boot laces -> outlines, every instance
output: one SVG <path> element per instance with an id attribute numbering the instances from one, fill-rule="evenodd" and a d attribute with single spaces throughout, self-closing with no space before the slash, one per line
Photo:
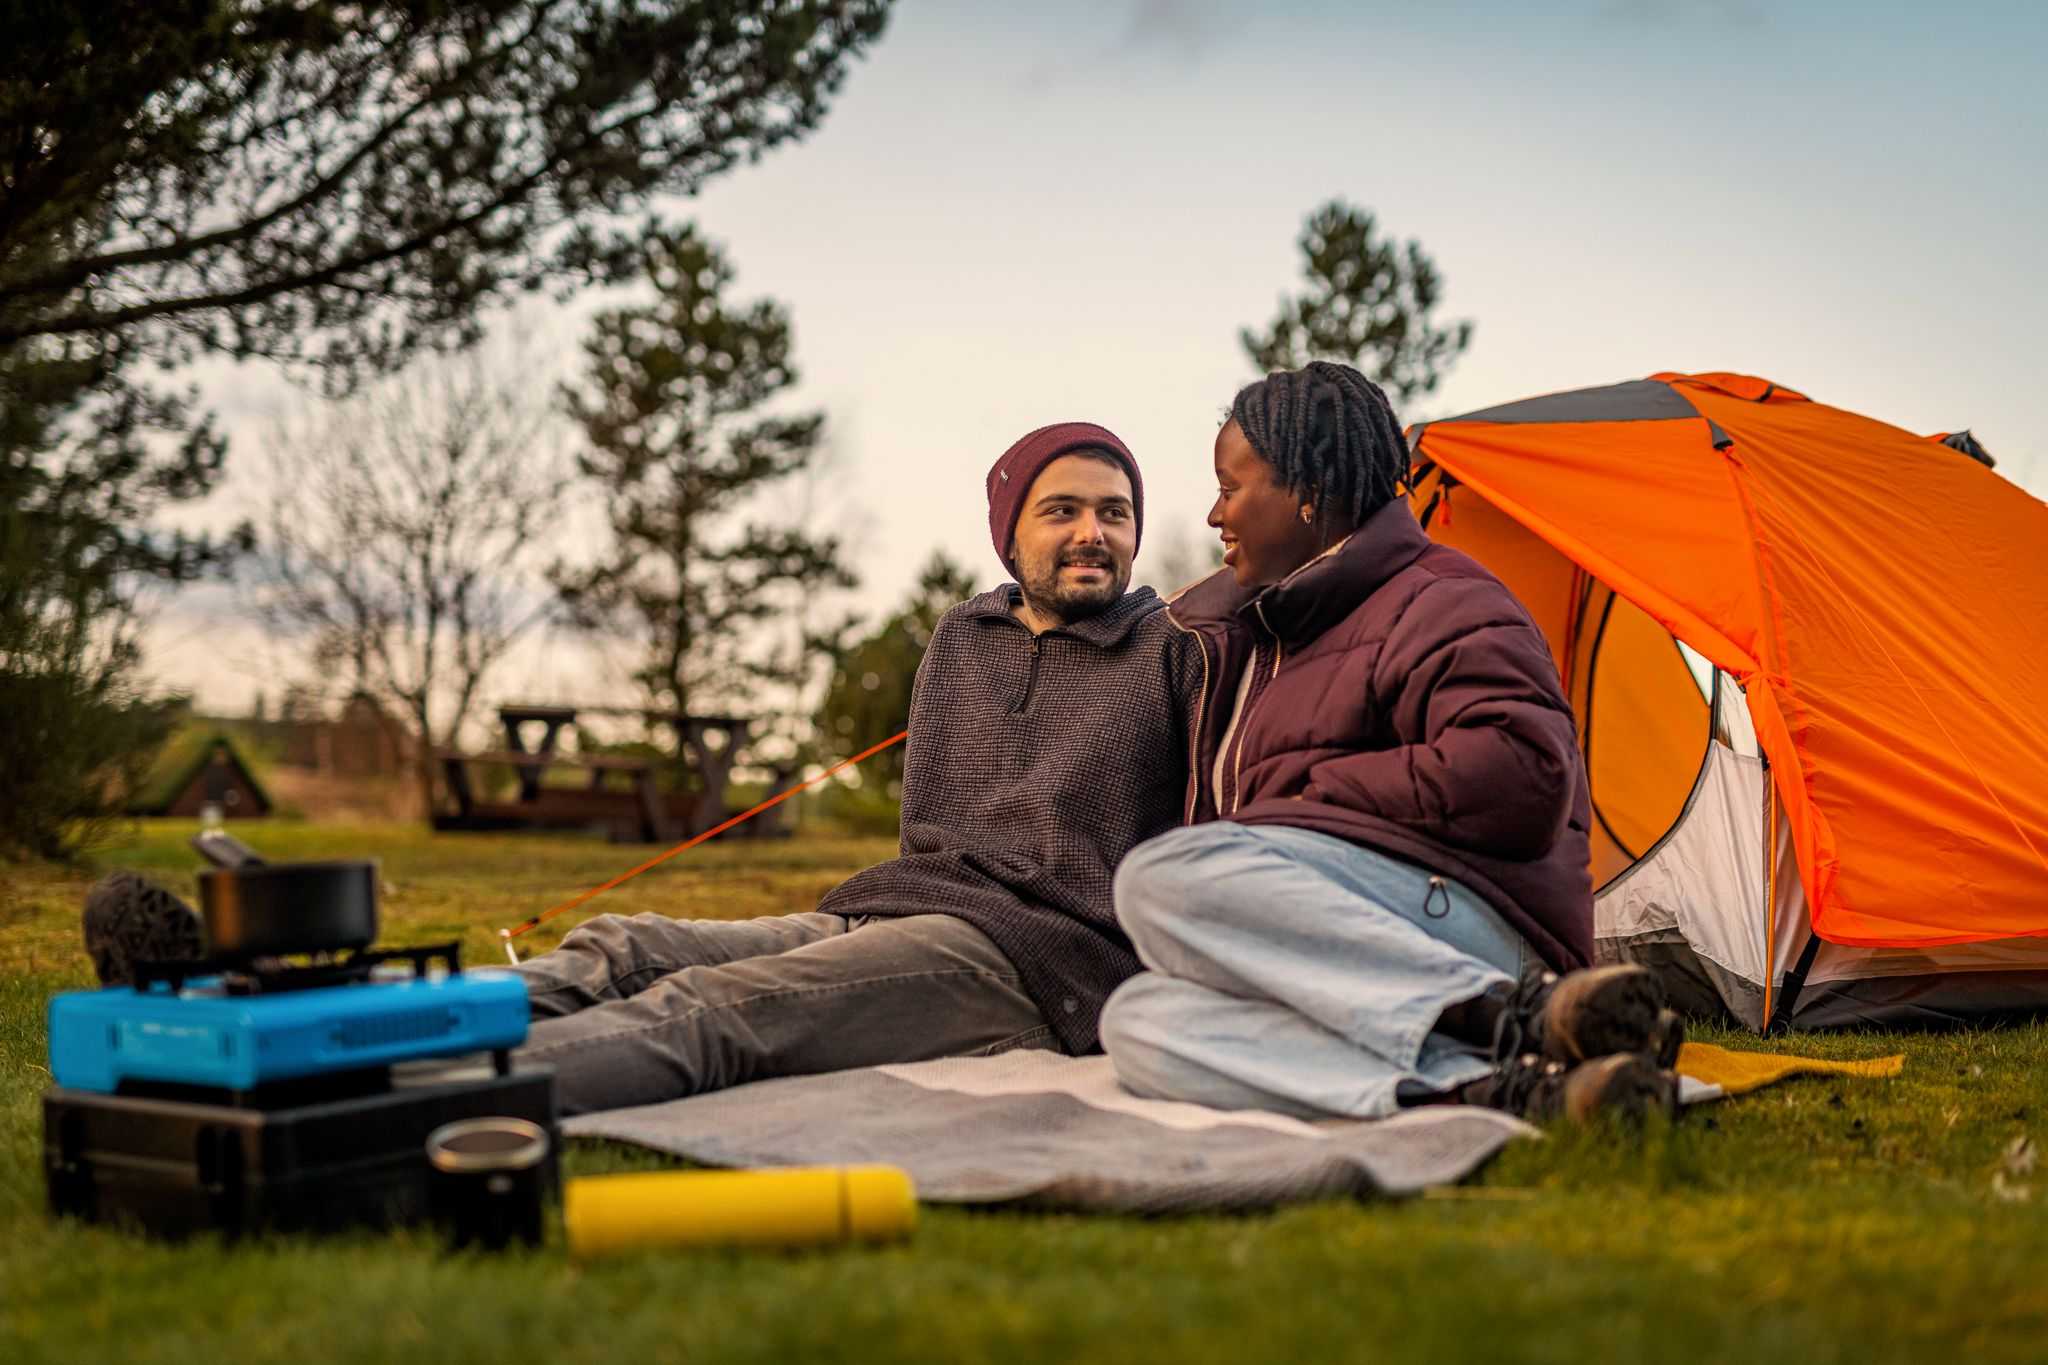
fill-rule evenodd
<path id="1" fill-rule="evenodd" d="M 1511 990 L 1495 1023 L 1492 1057 L 1498 1066 L 1521 1056 L 1540 1052 L 1543 1042 L 1540 1021 L 1551 991 L 1559 979 L 1557 974 L 1543 967 L 1530 967 Z"/>
<path id="2" fill-rule="evenodd" d="M 1509 1113 L 1526 1116 L 1537 1106 L 1537 1102 L 1544 1091 L 1553 1088 L 1566 1069 L 1562 1064 L 1544 1059 L 1535 1053 L 1524 1053 L 1501 1064 L 1497 1073 L 1498 1079 L 1495 1106 Z"/>

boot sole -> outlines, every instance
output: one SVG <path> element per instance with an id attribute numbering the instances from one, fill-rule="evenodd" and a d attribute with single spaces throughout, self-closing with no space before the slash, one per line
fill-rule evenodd
<path id="1" fill-rule="evenodd" d="M 1665 993 L 1660 979 L 1647 968 L 1633 964 L 1612 964 L 1575 973 L 1561 980 L 1546 1008 L 1545 1054 L 1570 1066 L 1615 1053 L 1654 1052 L 1659 1065 L 1668 1068 L 1683 1040 L 1683 1024 L 1665 1009 Z"/>
<path id="2" fill-rule="evenodd" d="M 1667 1070 L 1659 1068 L 1646 1056 L 1634 1053 L 1626 1063 L 1617 1065 L 1598 1088 L 1583 1095 L 1570 1097 L 1564 1116 L 1574 1123 L 1584 1124 L 1599 1119 L 1617 1119 L 1630 1124 L 1640 1124 L 1652 1112 L 1674 1119 L 1678 1111 L 1676 1078 Z"/>

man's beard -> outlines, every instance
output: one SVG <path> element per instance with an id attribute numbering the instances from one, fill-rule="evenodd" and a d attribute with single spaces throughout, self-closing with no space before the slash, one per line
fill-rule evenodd
<path id="1" fill-rule="evenodd" d="M 1025 602 L 1042 616 L 1063 622 L 1073 622 L 1097 615 L 1120 599 L 1128 584 L 1128 569 L 1120 569 L 1107 551 L 1066 550 L 1044 561 L 1020 564 L 1020 585 Z M 1069 565 L 1095 565 L 1108 571 L 1102 582 L 1087 584 L 1068 584 L 1062 581 L 1061 569 Z"/>

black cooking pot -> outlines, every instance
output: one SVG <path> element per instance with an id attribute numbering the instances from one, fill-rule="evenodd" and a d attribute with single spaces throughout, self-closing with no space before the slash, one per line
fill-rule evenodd
<path id="1" fill-rule="evenodd" d="M 295 863 L 267 863 L 199 872 L 201 906 L 210 956 L 230 960 L 301 953 L 331 952 L 368 947 L 377 937 L 377 864 L 373 859 Z"/>

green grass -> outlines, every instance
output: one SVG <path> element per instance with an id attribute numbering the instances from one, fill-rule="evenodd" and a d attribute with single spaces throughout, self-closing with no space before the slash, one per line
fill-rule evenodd
<path id="1" fill-rule="evenodd" d="M 51 991 L 89 984 L 75 917 L 89 874 L 4 868 L 0 888 L 0 1361 L 493 1361 L 521 1365 L 570 1361 L 1015 1360 L 1450 1360 L 1595 1362 L 1613 1359 L 1772 1361 L 2040 1360 L 2048 1349 L 2048 1189 L 2032 1198 L 2033 1175 L 1993 1182 L 2006 1146 L 2048 1116 L 2048 1028 L 1929 1036 L 1843 1035 L 1797 1039 L 1800 1049 L 1841 1058 L 1907 1053 L 1898 1081 L 1801 1079 L 1640 1135 L 1568 1134 L 1512 1147 L 1471 1185 L 1407 1203 L 1326 1202 L 1258 1216 L 1145 1220 L 928 1208 L 909 1244 L 793 1253 L 694 1252 L 577 1265 L 554 1243 L 530 1255 L 451 1255 L 425 1233 L 168 1245 L 44 1216 L 38 1096 L 48 1082 L 41 1011 Z M 459 934 L 474 961 L 499 955 L 495 932 L 623 869 L 633 851 L 568 837 L 431 836 L 413 828 L 274 824 L 246 836 L 279 858 L 379 853 L 387 880 L 387 941 L 424 942 Z M 806 837 L 781 843 L 705 845 L 607 895 L 604 908 L 736 917 L 805 907 L 846 872 L 891 852 L 888 841 Z M 155 822 L 104 861 L 164 875 L 190 890 L 189 824 Z M 569 1175 L 650 1163 L 622 1148 L 572 1143 L 564 1159 Z M 543 948 L 577 917 L 569 914 L 521 942 Z"/>

